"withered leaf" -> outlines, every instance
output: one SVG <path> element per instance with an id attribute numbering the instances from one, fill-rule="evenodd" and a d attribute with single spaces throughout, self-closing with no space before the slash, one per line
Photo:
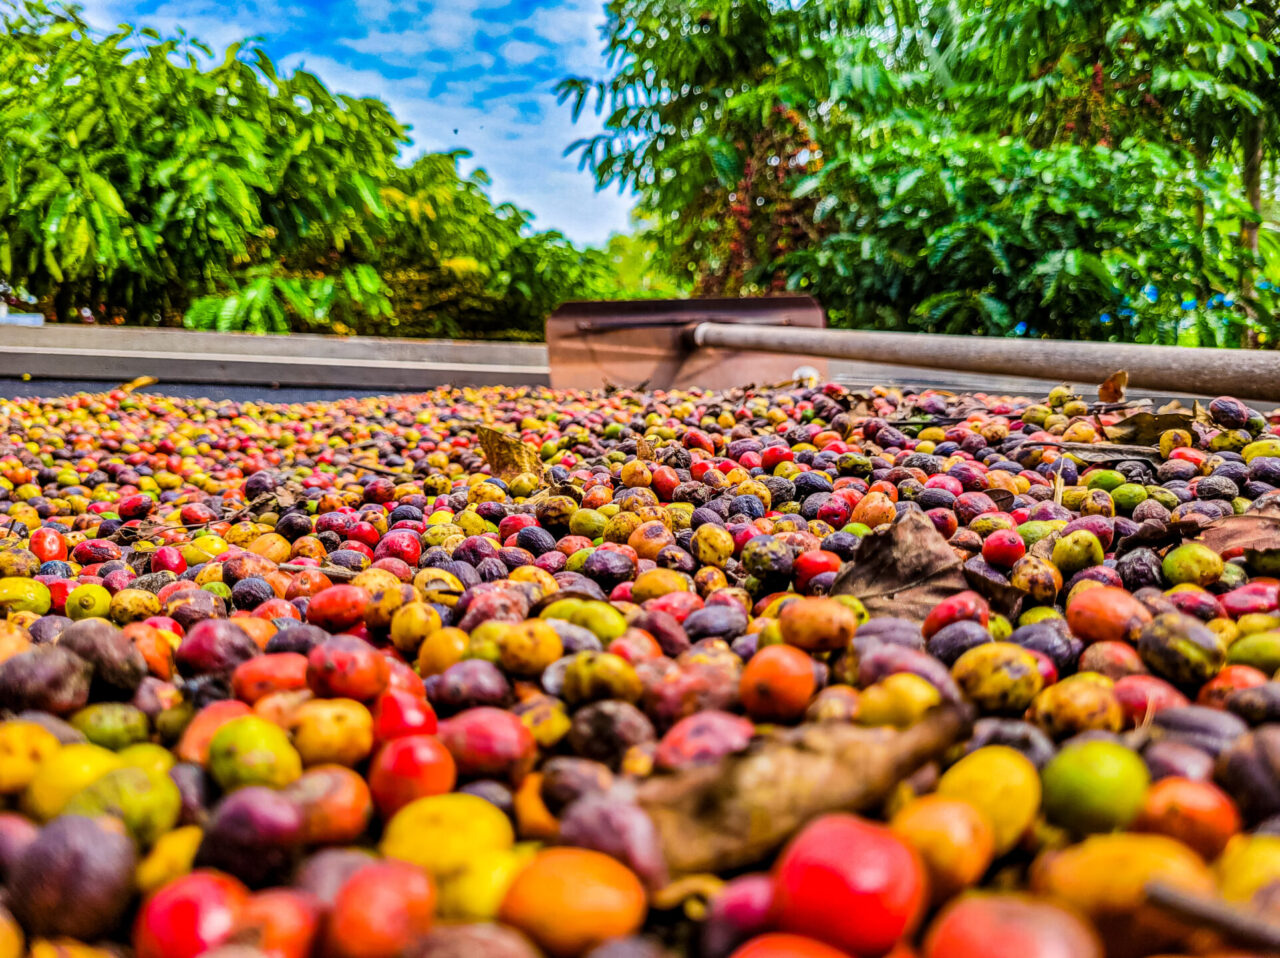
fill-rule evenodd
<path id="1" fill-rule="evenodd" d="M 508 480 L 522 473 L 531 473 L 536 476 L 543 475 L 543 464 L 537 453 L 533 448 L 514 437 L 487 426 L 477 426 L 477 435 L 486 459 L 491 466 L 493 475 L 504 480 Z"/>
<path id="2" fill-rule="evenodd" d="M 861 392 L 851 392 L 838 401 L 847 408 L 850 413 L 856 416 L 872 416 L 876 414 L 873 398 L 869 393 Z"/>
<path id="3" fill-rule="evenodd" d="M 1084 462 L 1096 464 L 1100 463 L 1121 462 L 1127 460 L 1143 460 L 1158 466 L 1163 460 L 1157 448 L 1150 446 L 1121 444 L 1105 442 L 1097 443 L 1086 443 L 1028 440 L 1027 445 L 1045 446 L 1061 450 Z"/>
<path id="4" fill-rule="evenodd" d="M 1157 551 L 1169 546 L 1180 544 L 1184 539 L 1194 538 L 1200 534 L 1206 524 L 1200 515 L 1193 513 L 1179 520 L 1167 521 L 1156 519 L 1145 519 L 1133 534 L 1120 538 L 1115 545 L 1115 555 L 1120 556 L 1139 548 L 1149 548 Z"/>
<path id="5" fill-rule="evenodd" d="M 809 820 L 828 812 L 865 810 L 879 803 L 898 782 L 969 734 L 970 718 L 959 706 L 943 706 L 906 730 L 864 728 L 840 722 L 812 723 L 772 733 L 753 743 L 749 751 L 706 765 L 654 776 L 641 785 L 636 798 L 655 824 L 667 865 L 674 876 L 743 867 L 763 860 Z"/>
<path id="6" fill-rule="evenodd" d="M 1007 490 L 999 489 L 989 489 L 986 493 L 996 505 L 997 510 L 1002 511 L 1007 511 L 1013 504 L 1015 497 L 1014 493 Z"/>
<path id="7" fill-rule="evenodd" d="M 124 393 L 131 393 L 138 389 L 157 384 L 160 380 L 151 376 L 140 376 L 119 387 Z"/>
<path id="8" fill-rule="evenodd" d="M 1280 515 L 1255 513 L 1229 516 L 1211 521 L 1200 531 L 1199 540 L 1220 554 L 1229 549 L 1265 550 L 1280 549 Z"/>
<path id="9" fill-rule="evenodd" d="M 1107 378 L 1098 388 L 1098 396 L 1100 401 L 1106 403 L 1117 403 L 1123 401 L 1129 378 L 1127 370 L 1119 370 Z"/>
<path id="10" fill-rule="evenodd" d="M 300 486 L 293 486 L 293 484 L 286 484 L 277 488 L 274 493 L 277 506 L 282 509 L 286 509 L 292 506 L 298 501 L 298 496 L 303 492 Z"/>
<path id="11" fill-rule="evenodd" d="M 1016 617 L 1020 609 L 1025 593 L 1010 583 L 1002 574 L 987 563 L 979 555 L 966 560 L 963 566 L 964 575 L 969 586 L 979 594 L 983 596 L 996 611 L 1012 619 Z"/>
<path id="12" fill-rule="evenodd" d="M 1180 536 L 1169 523 L 1156 519 L 1147 519 L 1140 523 L 1136 531 L 1117 540 L 1115 544 L 1115 555 L 1121 556 L 1135 549 L 1143 547 L 1157 549 L 1180 540 Z"/>
<path id="13" fill-rule="evenodd" d="M 639 436 L 636 440 L 636 455 L 639 460 L 646 461 L 653 461 L 655 458 L 654 448 L 647 440 Z"/>
<path id="14" fill-rule="evenodd" d="M 1044 536 L 1036 541 L 1028 550 L 1028 554 L 1046 560 L 1051 560 L 1053 549 L 1061 535 L 1057 532 L 1053 532 L 1048 535 Z"/>
<path id="15" fill-rule="evenodd" d="M 851 561 L 842 568 L 831 588 L 832 595 L 852 595 L 860 599 L 871 615 L 883 614 L 923 621 L 930 610 L 941 600 L 968 587 L 959 558 L 933 524 L 922 512 L 905 512 L 894 522 L 863 537 Z"/>
<path id="16" fill-rule="evenodd" d="M 1155 414 L 1147 412 L 1141 412 L 1124 419 L 1114 425 L 1103 428 L 1107 439 L 1117 443 L 1128 443 L 1144 446 L 1151 446 L 1157 443 L 1161 434 L 1170 429 L 1190 430 L 1193 419 L 1191 415 L 1177 413 Z"/>

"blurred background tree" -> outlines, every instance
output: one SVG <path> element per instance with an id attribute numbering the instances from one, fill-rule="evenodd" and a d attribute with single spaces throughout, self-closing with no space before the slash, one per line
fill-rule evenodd
<path id="1" fill-rule="evenodd" d="M 606 75 L 565 79 L 558 92 L 575 112 L 599 110 L 605 130 L 572 146 L 599 185 L 635 193 L 636 230 L 597 249 L 580 249 L 559 233 L 536 231 L 527 211 L 491 200 L 485 174 L 461 172 L 462 151 L 406 157 L 409 135 L 381 101 L 337 95 L 305 70 L 282 76 L 262 48 L 237 44 L 217 56 L 197 41 L 135 28 L 95 35 L 75 10 L 31 0 L 0 0 L 0 278 L 34 296 L 50 317 L 229 330 L 350 332 L 385 335 L 539 338 L 544 316 L 565 299 L 812 292 L 839 326 L 1212 345 L 1275 345 L 1280 339 L 1275 283 L 1280 277 L 1280 14 L 1273 0 L 612 0 L 606 5 Z"/>
<path id="2" fill-rule="evenodd" d="M 26 0 L 4 10 L 0 40 L 0 278 L 34 296 L 52 319 L 79 320 L 85 310 L 98 321 L 261 332 L 330 331 L 388 335 L 540 338 L 543 317 L 565 299 L 619 295 L 622 291 L 608 252 L 577 248 L 559 233 L 534 231 L 527 211 L 490 200 L 483 171 L 464 176 L 458 168 L 464 152 L 428 154 L 402 166 L 409 135 L 381 101 L 332 94 L 319 78 L 302 70 L 283 76 L 262 49 L 233 45 L 220 56 L 193 39 L 166 39 L 144 28 L 96 36 L 75 9 Z M 638 285 L 635 295 L 656 295 Z"/>
<path id="3" fill-rule="evenodd" d="M 598 110 L 606 131 L 574 146 L 599 183 L 635 190 L 669 270 L 692 278 L 696 290 L 729 294 L 788 288 L 813 292 L 838 324 L 877 328 L 1209 344 L 1276 343 L 1279 331 L 1272 279 L 1280 265 L 1280 235 L 1271 210 L 1280 155 L 1280 20 L 1274 0 L 1239 3 L 1216 0 L 886 0 L 876 3 L 817 0 L 611 0 L 607 7 L 608 76 L 566 78 L 559 91 L 575 112 Z"/>

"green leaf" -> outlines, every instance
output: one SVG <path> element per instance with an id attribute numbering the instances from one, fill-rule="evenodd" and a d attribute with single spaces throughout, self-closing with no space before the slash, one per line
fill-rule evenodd
<path id="1" fill-rule="evenodd" d="M 87 170 L 84 174 L 84 180 L 92 197 L 114 215 L 120 217 L 125 217 L 126 212 L 123 201 L 113 185 L 99 173 Z"/>

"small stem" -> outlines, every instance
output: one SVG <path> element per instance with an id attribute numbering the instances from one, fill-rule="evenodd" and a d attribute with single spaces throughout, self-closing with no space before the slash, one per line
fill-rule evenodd
<path id="1" fill-rule="evenodd" d="M 1159 882 L 1146 885 L 1146 893 L 1149 902 L 1187 922 L 1220 932 L 1241 946 L 1276 951 L 1280 950 L 1280 927 L 1257 914 L 1233 906 L 1223 901 L 1199 896 Z"/>
<path id="2" fill-rule="evenodd" d="M 333 580 L 344 581 L 349 581 L 355 578 L 359 573 L 355 571 L 341 567 L 313 566 L 294 563 L 282 563 L 277 567 L 282 571 L 289 572 L 316 571 L 321 572 Z"/>

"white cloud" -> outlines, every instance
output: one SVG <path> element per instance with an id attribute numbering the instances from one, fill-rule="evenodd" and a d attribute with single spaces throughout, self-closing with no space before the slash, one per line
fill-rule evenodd
<path id="1" fill-rule="evenodd" d="M 500 47 L 500 53 L 503 59 L 508 65 L 517 66 L 530 63 L 549 52 L 547 48 L 542 45 L 521 40 L 509 40 Z"/>
<path id="2" fill-rule="evenodd" d="M 567 73 L 591 73 L 599 71 L 602 65 L 602 41 L 600 30 L 603 20 L 602 5 L 596 0 L 564 0 L 564 2 L 538 8 L 516 26 L 527 27 L 557 49 L 557 59 Z"/>

